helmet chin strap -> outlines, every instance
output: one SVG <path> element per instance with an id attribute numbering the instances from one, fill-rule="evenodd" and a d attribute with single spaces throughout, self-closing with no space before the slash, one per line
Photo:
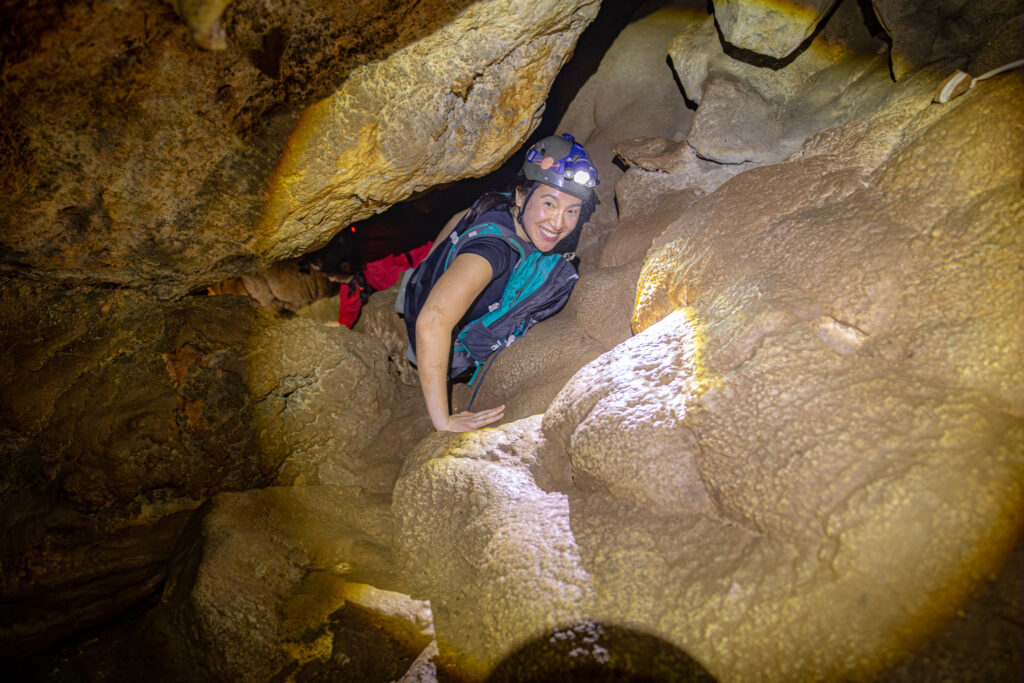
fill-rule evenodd
<path id="1" fill-rule="evenodd" d="M 534 181 L 534 182 L 527 194 L 522 204 L 518 209 L 518 212 L 516 216 L 516 220 L 522 228 L 527 240 L 535 247 L 539 248 L 534 242 L 525 228 L 525 223 L 523 222 L 524 216 L 524 211 L 526 206 L 530 200 L 539 183 L 538 181 Z"/>

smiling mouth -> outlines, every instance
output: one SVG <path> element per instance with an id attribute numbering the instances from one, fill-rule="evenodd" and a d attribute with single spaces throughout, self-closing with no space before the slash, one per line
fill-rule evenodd
<path id="1" fill-rule="evenodd" d="M 560 233 L 556 233 L 546 229 L 538 225 L 538 230 L 541 236 L 545 239 L 551 241 L 556 241 L 560 237 Z"/>

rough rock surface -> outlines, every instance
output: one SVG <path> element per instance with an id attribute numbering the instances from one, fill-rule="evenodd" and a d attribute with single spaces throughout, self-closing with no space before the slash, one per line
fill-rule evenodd
<path id="1" fill-rule="evenodd" d="M 5 652 L 29 652 L 115 614 L 154 590 L 163 578 L 170 547 L 190 511 L 215 492 L 264 486 L 273 480 L 365 485 L 372 490 L 390 491 L 399 467 L 394 455 L 369 462 L 354 457 L 374 442 L 378 428 L 408 414 L 395 407 L 397 377 L 380 340 L 341 328 L 327 328 L 299 318 L 284 321 L 259 314 L 249 298 L 218 296 L 167 303 L 126 290 L 73 292 L 11 283 L 5 288 L 3 342 L 2 516 L 7 535 L 0 557 L 4 567 L 1 597 L 7 608 L 2 633 Z M 117 599 L 98 601 L 95 596 L 110 594 Z"/>
<path id="2" fill-rule="evenodd" d="M 430 185 L 488 171 L 498 165 L 532 130 L 554 74 L 570 55 L 577 35 L 596 14 L 598 3 L 409 2 L 308 4 L 297 0 L 269 5 L 251 0 L 233 1 L 221 19 L 227 35 L 226 49 L 208 53 L 195 45 L 170 6 L 159 0 L 137 0 L 125 3 L 32 3 L 13 10 L 2 71 L 4 86 L 0 107 L 8 128 L 0 143 L 3 154 L 2 263 L 5 270 L 74 282 L 84 281 L 144 287 L 169 297 L 215 283 L 324 244 L 339 227 Z M 326 145 L 331 151 L 325 166 L 312 163 L 300 174 L 292 164 Z M 341 91 L 305 114 L 296 134 L 291 133 L 304 109 L 341 87 Z M 371 200 L 346 204 L 333 199 L 358 194 Z M 420 134 L 409 135 L 413 120 L 419 121 Z M 339 120 L 323 116 L 328 110 L 344 114 Z M 395 82 L 408 90 L 396 98 Z M 285 161 L 270 179 L 283 151 Z"/>
<path id="3" fill-rule="evenodd" d="M 931 79 L 908 79 L 880 113 L 819 133 L 792 160 L 740 174 L 670 218 L 645 263 L 634 321 L 638 335 L 581 370 L 551 405 L 539 434 L 522 435 L 509 447 L 512 430 L 534 429 L 534 418 L 466 437 L 438 437 L 422 442 L 395 489 L 395 530 L 405 556 L 417 558 L 422 596 L 431 599 L 442 651 L 479 671 L 542 628 L 539 613 L 568 624 L 580 613 L 597 622 L 628 623 L 649 630 L 693 655 L 721 680 L 828 680 L 872 677 L 936 633 L 1003 564 L 1021 531 L 1024 506 L 1024 352 L 1018 334 L 1024 320 L 1024 283 L 1019 276 L 1023 128 L 1015 107 L 1024 92 L 1019 76 L 988 83 L 945 108 L 931 105 Z M 535 519 L 536 482 L 568 494 L 569 511 Z M 507 561 L 497 573 L 488 558 L 526 554 L 551 586 Z M 567 518 L 571 536 L 548 525 Z M 540 536 L 560 549 L 521 541 Z M 650 451 L 671 443 L 660 461 Z"/>
<path id="4" fill-rule="evenodd" d="M 430 36 L 393 53 L 387 60 L 356 69 L 336 93 L 306 110 L 290 139 L 272 180 L 269 202 L 259 225 L 259 252 L 273 260 L 301 254 L 351 221 L 364 218 L 428 187 L 493 171 L 536 128 L 551 81 L 571 54 L 577 36 L 595 17 L 599 4 L 592 0 L 569 3 L 547 0 L 528 3 L 477 2 Z"/>
<path id="5" fill-rule="evenodd" d="M 254 337 L 248 360 L 253 376 L 249 387 L 254 402 L 252 422 L 261 449 L 282 463 L 277 481 L 284 484 L 351 484 L 363 466 L 361 452 L 392 417 L 392 404 L 397 396 L 397 378 L 391 369 L 386 350 L 378 339 L 338 326 L 328 328 L 304 317 L 274 322 Z"/>
<path id="6" fill-rule="evenodd" d="M 720 60 L 722 79 L 810 122 L 803 137 L 836 120 L 847 123 L 816 133 L 794 157 L 728 165 L 697 158 L 676 85 L 663 81 L 665 41 L 704 15 L 656 13 L 628 32 L 618 53 L 631 72 L 607 60 L 562 129 L 590 131 L 584 141 L 599 151 L 605 202 L 587 244 L 589 264 L 568 308 L 500 356 L 477 400 L 508 402 L 508 424 L 465 436 L 432 435 L 410 372 L 401 384 L 394 320 L 375 307 L 363 326 L 379 340 L 302 320 L 269 321 L 230 296 L 166 303 L 127 289 L 54 289 L 27 279 L 78 279 L 89 263 L 103 283 L 167 284 L 164 294 L 242 273 L 267 235 L 226 229 L 190 244 L 193 222 L 142 232 L 154 247 L 144 250 L 106 221 L 103 211 L 147 225 L 163 206 L 229 206 L 210 213 L 253 226 L 251 207 L 301 106 L 333 89 L 340 72 L 291 52 L 322 34 L 278 32 L 277 11 L 313 26 L 335 26 L 284 4 L 252 13 L 241 0 L 222 13 L 226 50 L 198 53 L 164 4 L 139 2 L 92 6 L 29 3 L 16 13 L 55 28 L 40 44 L 73 47 L 79 63 L 53 58 L 77 75 L 107 64 L 120 89 L 96 90 L 114 129 L 121 111 L 103 99 L 112 91 L 127 105 L 151 100 L 135 63 L 160 55 L 170 75 L 198 54 L 244 78 L 238 52 L 293 100 L 223 90 L 234 124 L 260 118 L 244 142 L 261 141 L 255 166 L 224 163 L 223 147 L 184 137 L 197 130 L 188 87 L 165 113 L 179 132 L 155 140 L 181 145 L 182 174 L 149 184 L 131 131 L 73 155 L 47 157 L 47 149 L 77 150 L 75 139 L 37 99 L 24 100 L 52 139 L 5 138 L 11 167 L 61 157 L 72 162 L 46 166 L 54 184 L 23 193 L 16 175 L 3 175 L 18 210 L 34 206 L 49 266 L 9 248 L 8 235 L 26 236 L 17 219 L 3 235 L 5 267 L 27 277 L 3 286 L 3 646 L 18 653 L 103 619 L 149 592 L 163 577 L 169 544 L 199 501 L 223 489 L 262 485 L 288 457 L 278 482 L 322 482 L 214 497 L 186 532 L 170 589 L 150 626 L 191 680 L 211 671 L 226 679 L 361 677 L 379 652 L 393 681 L 424 643 L 425 605 L 398 595 L 377 601 L 353 580 L 414 593 L 437 613 L 439 655 L 426 648 L 407 676 L 429 675 L 435 663 L 476 679 L 534 645 L 569 644 L 605 667 L 615 660 L 597 634 L 608 623 L 692 654 L 723 680 L 869 679 L 929 637 L 996 569 L 1022 526 L 1022 385 L 1021 176 L 1020 71 L 984 83 L 946 107 L 929 104 L 936 75 L 918 72 L 883 88 L 855 57 L 792 79 L 785 69 L 754 67 L 747 53 L 694 55 L 695 64 Z M 372 45 L 412 46 L 435 37 L 460 6 L 430 22 L 392 2 L 362 28 Z M 4 37 L 10 92 L 31 95 L 27 74 L 44 74 L 30 30 Z M 969 57 L 971 68 L 997 65 L 1019 47 L 1019 18 Z M 160 37 L 109 65 L 102 39 L 114 24 Z M 1005 621 L 979 657 L 1012 640 L 1017 656 L 998 671 L 1019 670 L 1021 629 Z M 40 78 L 85 137 L 91 134 L 73 94 Z M 717 67 L 698 77 L 705 111 L 730 112 L 729 101 L 710 91 Z M 382 56 L 357 39 L 342 71 Z M 469 101 L 492 72 L 439 95 Z M 96 196 L 58 215 L 41 197 Z M 92 171 L 107 191 L 91 196 L 72 180 Z M 857 18 L 846 1 L 823 29 L 849 38 L 834 21 Z M 373 67 L 406 79 L 416 65 L 398 60 Z M 612 149 L 633 167 L 613 187 Z M 890 680 L 941 680 L 910 665 Z M 86 257 L 99 242 L 132 260 Z M 147 110 L 125 106 L 134 124 L 149 130 Z M 281 247 L 320 240 L 317 226 Z M 171 232 L 183 249 L 169 257 L 161 249 Z M 337 53 L 337 43 L 319 43 L 309 54 Z M 192 172 L 202 192 L 176 181 Z"/>
<path id="7" fill-rule="evenodd" d="M 956 67 L 964 68 L 981 46 L 1003 26 L 1021 14 L 1021 4 L 1013 0 L 986 0 L 979 2 L 956 2 L 936 4 L 927 0 L 871 0 L 876 15 L 892 41 L 891 66 L 894 76 L 899 79 L 920 68 L 938 62 L 948 66 L 950 72 Z M 974 77 L 1001 64 L 986 64 Z M 1019 26 L 1015 32 L 1017 53 L 1021 48 Z"/>
<path id="8" fill-rule="evenodd" d="M 754 0 L 714 0 L 714 14 L 723 38 L 728 44 L 776 59 L 786 58 L 814 33 L 820 22 L 836 4 L 838 0 L 798 0 L 791 2 L 766 2 Z"/>
<path id="9" fill-rule="evenodd" d="M 267 484 L 279 463 L 259 450 L 249 419 L 254 407 L 247 388 L 248 372 L 242 348 L 255 325 L 256 311 L 248 299 L 223 297 L 195 299 L 170 305 L 130 291 L 65 290 L 8 281 L 4 286 L 0 340 L 3 355 L 0 493 L 5 540 L 2 548 L 5 651 L 27 652 L 115 613 L 152 590 L 163 575 L 163 562 L 182 522 L 161 522 L 162 517 L 192 508 L 217 491 Z M 121 596 L 104 604 L 94 597 L 107 594 Z"/>
<path id="10" fill-rule="evenodd" d="M 380 591 L 361 584 L 369 578 L 378 588 L 393 582 L 393 563 L 388 546 L 390 539 L 389 497 L 364 493 L 359 487 L 292 486 L 218 495 L 200 511 L 183 538 L 158 610 L 149 626 L 148 637 L 165 647 L 164 666 L 173 665 L 185 679 L 267 681 L 311 662 L 351 664 L 368 655 L 357 648 L 343 652 L 335 651 L 339 614 L 348 605 L 370 602 Z M 430 607 L 421 603 L 404 610 L 408 617 L 391 629 L 412 653 L 407 664 L 429 643 Z"/>
<path id="11" fill-rule="evenodd" d="M 409 455 L 394 492 L 393 521 L 399 570 L 414 581 L 413 590 L 430 596 L 442 661 L 473 679 L 481 678 L 527 636 L 539 636 L 558 626 L 577 621 L 584 616 L 580 609 L 594 588 L 581 563 L 570 526 L 568 501 L 563 494 L 546 493 L 535 485 L 531 471 L 539 438 L 540 415 L 496 428 L 462 435 L 440 433 L 427 438 Z M 521 609 L 543 602 L 543 609 Z"/>

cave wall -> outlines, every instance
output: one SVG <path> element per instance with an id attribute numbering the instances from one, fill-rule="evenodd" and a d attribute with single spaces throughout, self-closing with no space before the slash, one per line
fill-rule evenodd
<path id="1" fill-rule="evenodd" d="M 45 2 L 6 8 L 0 109 L 6 122 L 1 140 L 5 201 L 0 209 L 0 275 L 5 280 L 0 331 L 3 415 L 3 652 L 27 654 L 116 614 L 161 584 L 172 543 L 190 512 L 215 492 L 263 486 L 282 476 L 288 481 L 344 481 L 352 461 L 332 462 L 324 454 L 349 457 L 361 449 L 395 451 L 410 436 L 378 437 L 377 429 L 406 413 L 394 406 L 398 373 L 383 342 L 366 335 L 311 334 L 300 319 L 278 334 L 247 298 L 192 296 L 225 279 L 256 274 L 283 256 L 296 256 L 327 241 L 336 230 L 422 188 L 495 168 L 536 126 L 551 82 L 599 3 L 400 2 L 374 3 L 168 3 L 142 0 L 120 3 Z M 292 376 L 295 352 L 322 360 L 301 382 Z M 316 417 L 323 406 L 349 421 L 344 429 Z M 367 183 L 373 175 L 406 179 L 386 188 Z M 397 466 L 387 461 L 376 479 L 390 481 Z M 289 335 L 300 335 L 310 346 L 289 348 Z M 369 197 L 347 205 L 332 196 Z M 515 124 L 495 125 L 494 110 Z M 406 121 L 428 127 L 411 136 Z M 328 202 L 308 221 L 312 205 Z M 290 206 L 292 195 L 308 206 Z"/>
<path id="2" fill-rule="evenodd" d="M 11 15 L 21 28 L 4 44 L 4 159 L 2 349 L 5 653 L 23 655 L 116 614 L 164 582 L 173 539 L 181 539 L 155 630 L 178 658 L 222 679 L 257 679 L 344 659 L 329 637 L 353 582 L 368 582 L 432 601 L 440 662 L 481 678 L 517 645 L 584 618 L 631 625 L 689 652 L 723 680 L 870 678 L 929 638 L 1001 564 L 1021 527 L 1020 291 L 1020 167 L 1021 132 L 1019 72 L 983 84 L 947 106 L 930 103 L 937 83 L 956 66 L 977 72 L 1019 56 L 1019 10 L 1010 3 L 946 7 L 937 20 L 922 3 L 875 2 L 873 6 L 846 3 L 800 3 L 801 13 L 751 13 L 753 3 L 675 3 L 629 28 L 560 124 L 592 147 L 602 175 L 602 208 L 588 229 L 584 275 L 568 309 L 502 354 L 479 400 L 507 403 L 509 425 L 466 437 L 431 436 L 385 303 L 360 332 L 267 318 L 242 298 L 182 296 L 321 244 L 338 227 L 427 187 L 495 168 L 536 126 L 548 87 L 598 3 L 497 3 L 304 6 L 209 3 L 215 16 L 153 2 L 29 5 Z M 263 622 L 224 618 L 257 599 Z M 778 55 L 748 36 L 790 36 Z"/>

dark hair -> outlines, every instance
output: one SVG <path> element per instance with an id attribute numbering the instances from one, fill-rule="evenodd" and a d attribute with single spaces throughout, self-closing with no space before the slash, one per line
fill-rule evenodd
<path id="1" fill-rule="evenodd" d="M 525 194 L 527 203 L 540 182 L 528 179 L 524 172 L 520 170 L 508 191 L 502 192 L 493 191 L 483 194 L 472 207 L 467 217 L 471 222 L 484 213 L 502 205 L 514 206 L 514 198 L 517 191 Z M 578 245 L 582 228 L 592 215 L 599 202 L 596 193 L 592 192 L 589 199 L 583 201 L 578 221 L 572 233 L 563 239 L 552 249 L 552 253 L 564 254 L 574 252 Z"/>

